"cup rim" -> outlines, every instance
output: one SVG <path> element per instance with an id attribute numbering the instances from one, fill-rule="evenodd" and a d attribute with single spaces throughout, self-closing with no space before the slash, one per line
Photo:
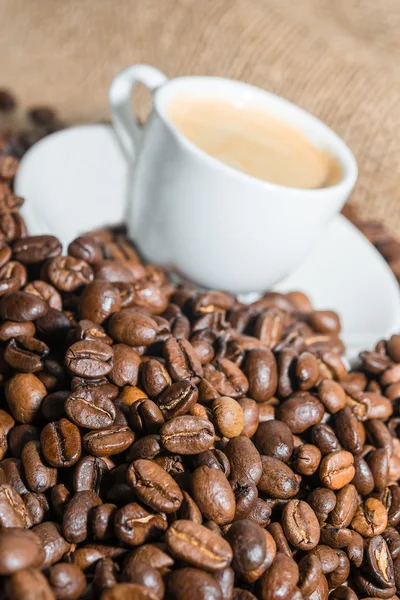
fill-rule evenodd
<path id="1" fill-rule="evenodd" d="M 212 76 L 183 76 L 169 79 L 154 92 L 153 99 L 153 109 L 162 120 L 176 140 L 187 150 L 205 162 L 211 167 L 217 168 L 228 175 L 258 186 L 270 191 L 284 190 L 285 194 L 297 195 L 301 194 L 311 198 L 318 194 L 330 196 L 343 190 L 351 190 L 357 180 L 358 174 L 358 168 L 356 160 L 351 150 L 342 138 L 332 129 L 317 117 L 294 103 L 278 95 L 253 85 L 234 79 Z M 342 176 L 339 182 L 331 186 L 316 188 L 302 188 L 287 186 L 266 181 L 239 170 L 210 155 L 196 145 L 183 135 L 171 120 L 166 109 L 167 100 L 173 97 L 174 93 L 173 88 L 188 83 L 215 83 L 220 86 L 235 86 L 242 91 L 242 95 L 264 97 L 289 110 L 292 114 L 297 113 L 302 120 L 307 120 L 311 127 L 318 131 L 322 137 L 328 138 L 327 147 L 339 161 L 342 171 Z M 280 115 L 281 120 L 285 121 L 285 117 Z M 274 109 L 267 109 L 273 114 Z M 291 121 L 290 125 L 297 128 Z M 190 87 L 186 90 L 190 93 Z"/>

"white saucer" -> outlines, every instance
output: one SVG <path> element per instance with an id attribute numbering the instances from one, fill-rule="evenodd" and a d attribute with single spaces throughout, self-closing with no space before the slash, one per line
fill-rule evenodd
<path id="1" fill-rule="evenodd" d="M 27 199 L 23 214 L 31 234 L 52 234 L 58 236 L 65 248 L 74 237 L 85 231 L 123 222 L 125 213 L 127 169 L 110 125 L 86 125 L 61 131 L 44 138 L 26 153 L 21 162 L 15 184 L 16 193 Z M 371 349 L 379 339 L 390 335 L 400 328 L 400 295 L 398 283 L 383 258 L 358 230 L 343 217 L 339 215 L 331 224 L 311 256 L 297 271 L 275 288 L 280 291 L 300 290 L 308 294 L 316 309 L 334 309 L 340 314 L 343 326 L 342 337 L 347 347 L 347 356 L 352 361 L 362 349 Z"/>

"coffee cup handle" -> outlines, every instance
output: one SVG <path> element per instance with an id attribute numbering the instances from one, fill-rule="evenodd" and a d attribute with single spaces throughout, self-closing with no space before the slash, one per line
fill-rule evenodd
<path id="1" fill-rule="evenodd" d="M 137 120 L 132 107 L 132 93 L 134 86 L 138 83 L 143 83 L 152 93 L 169 79 L 159 70 L 149 65 L 142 64 L 138 64 L 129 67 L 118 74 L 113 80 L 109 89 L 109 102 L 113 126 L 124 155 L 128 161 L 132 161 L 135 156 L 135 151 L 140 141 L 142 133 L 142 127 Z"/>

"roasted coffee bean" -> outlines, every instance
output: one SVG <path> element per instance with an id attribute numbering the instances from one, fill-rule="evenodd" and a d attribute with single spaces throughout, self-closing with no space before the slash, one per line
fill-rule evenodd
<path id="1" fill-rule="evenodd" d="M 196 523 L 202 524 L 203 520 L 202 514 L 199 508 L 196 503 L 193 499 L 186 491 L 182 490 L 183 500 L 180 508 L 178 512 L 179 519 L 188 520 L 192 521 Z"/>
<path id="2" fill-rule="evenodd" d="M 238 400 L 238 402 L 242 409 L 244 418 L 244 426 L 241 434 L 247 437 L 252 438 L 256 432 L 259 425 L 259 412 L 258 405 L 255 401 L 250 398 L 242 398 Z"/>
<path id="3" fill-rule="evenodd" d="M 29 283 L 25 286 L 23 291 L 37 296 L 43 300 L 48 304 L 50 308 L 60 311 L 62 310 L 62 301 L 61 296 L 57 290 L 53 286 L 46 282 L 40 280 L 36 280 Z"/>
<path id="4" fill-rule="evenodd" d="M 46 556 L 39 537 L 34 532 L 12 527 L 4 527 L 0 528 L 0 575 L 4 576 L 12 574 L 23 569 L 41 567 Z"/>
<path id="5" fill-rule="evenodd" d="M 311 431 L 311 435 L 313 443 L 319 448 L 323 456 L 332 452 L 336 452 L 343 449 L 338 440 L 334 431 L 330 426 L 325 423 L 320 423 L 314 426 Z"/>
<path id="6" fill-rule="evenodd" d="M 168 549 L 175 557 L 189 564 L 212 572 L 226 568 L 230 563 L 232 559 L 232 552 L 228 533 L 228 542 L 224 540 L 221 536 L 211 531 L 202 525 L 186 520 L 176 520 L 168 529 L 166 533 L 166 541 Z M 260 563 L 265 557 L 265 540 L 262 538 L 264 553 L 260 552 L 262 557 Z"/>
<path id="7" fill-rule="evenodd" d="M 244 417 L 242 409 L 236 400 L 228 397 L 221 397 L 213 401 L 212 408 L 215 419 L 215 423 L 222 436 L 228 438 L 233 438 L 240 435 L 244 426 Z"/>
<path id="8" fill-rule="evenodd" d="M 164 418 L 157 404 L 151 400 L 143 399 L 144 400 L 139 400 L 131 405 L 129 418 L 130 424 L 134 432 L 138 434 L 146 434 L 157 433 L 164 423 Z"/>
<path id="9" fill-rule="evenodd" d="M 21 423 L 31 423 L 38 420 L 41 404 L 44 398 L 47 394 L 47 390 L 36 376 L 30 373 L 24 374 L 20 373 L 15 375 L 7 381 L 5 393 L 9 408 L 14 418 Z"/>
<path id="10" fill-rule="evenodd" d="M 246 395 L 249 388 L 249 384 L 247 378 L 238 366 L 227 358 L 222 358 L 217 360 L 212 364 L 205 365 L 204 370 L 204 378 L 215 387 L 220 396 L 226 396 L 234 398 L 239 398 Z"/>
<path id="11" fill-rule="evenodd" d="M 23 500 L 28 514 L 32 523 L 32 526 L 36 525 L 42 522 L 45 518 L 47 519 L 49 515 L 49 504 L 45 495 L 41 493 L 35 493 L 31 492 L 24 495 Z"/>
<path id="12" fill-rule="evenodd" d="M 60 563 L 53 566 L 49 569 L 48 579 L 51 587 L 57 600 L 76 600 L 80 597 L 86 586 L 86 578 L 80 569 L 75 564 Z"/>
<path id="13" fill-rule="evenodd" d="M 369 495 L 373 491 L 374 487 L 374 481 L 373 476 L 369 467 L 366 461 L 360 456 L 354 456 L 354 462 L 355 474 L 352 482 L 355 486 L 358 492 L 362 495 Z"/>
<path id="14" fill-rule="evenodd" d="M 28 441 L 25 445 L 22 451 L 21 458 L 25 476 L 29 489 L 35 492 L 44 492 L 56 485 L 57 481 L 57 469 L 48 467 L 45 462 L 42 456 L 43 452 L 43 448 L 38 441 Z"/>
<path id="15" fill-rule="evenodd" d="M 319 400 L 308 392 L 297 392 L 288 399 L 283 402 L 280 408 L 280 420 L 287 424 L 293 434 L 300 434 L 321 421 L 324 415 L 324 408 Z"/>
<path id="16" fill-rule="evenodd" d="M 143 562 L 156 569 L 163 575 L 169 572 L 171 567 L 174 565 L 174 560 L 172 556 L 168 554 L 164 545 L 150 544 L 145 544 L 135 549 L 126 556 L 123 567 L 129 569 L 131 565 L 137 562 Z"/>
<path id="17" fill-rule="evenodd" d="M 52 421 L 59 420 L 65 416 L 64 405 L 69 393 L 68 391 L 59 391 L 47 395 L 44 399 L 41 405 L 41 412 L 43 417 L 48 421 Z"/>
<path id="18" fill-rule="evenodd" d="M 113 364 L 113 351 L 108 344 L 97 342 L 82 341 L 74 344 L 68 349 L 65 358 L 65 363 L 68 369 L 75 375 L 89 379 L 98 379 L 105 376 L 111 371 Z"/>
<path id="19" fill-rule="evenodd" d="M 172 419 L 163 425 L 160 430 L 161 442 L 162 446 L 169 452 L 183 454 L 197 454 L 209 448 L 213 445 L 215 436 L 214 428 L 211 422 L 203 418 L 192 416 L 179 416 Z"/>
<path id="20" fill-rule="evenodd" d="M 297 473 L 306 476 L 310 476 L 314 474 L 317 470 L 319 466 L 321 459 L 321 453 L 319 449 L 315 446 L 311 444 L 302 444 L 296 447 L 294 454 L 293 461 L 292 465 Z"/>
<path id="21" fill-rule="evenodd" d="M 248 520 L 241 520 L 233 523 L 228 532 L 226 538 L 232 548 L 233 554 L 233 558 L 232 565 L 235 571 L 241 575 L 252 572 L 263 564 L 267 555 L 267 547 L 266 538 L 263 531 L 260 526 L 253 522 Z"/>
<path id="22" fill-rule="evenodd" d="M 93 579 L 93 587 L 96 593 L 100 594 L 103 590 L 108 589 L 114 587 L 117 583 L 117 566 L 111 558 L 104 558 L 99 560 L 96 564 L 95 571 Z"/>
<path id="23" fill-rule="evenodd" d="M 38 318 L 35 323 L 38 331 L 44 339 L 49 342 L 53 342 L 65 339 L 72 325 L 68 317 L 65 313 L 52 308 L 49 308 L 45 316 Z"/>
<path id="24" fill-rule="evenodd" d="M 258 491 L 257 487 L 253 484 L 249 484 L 240 488 L 239 486 L 235 488 L 235 497 L 236 505 L 234 517 L 234 520 L 240 520 L 248 517 L 255 522 L 258 522 L 258 520 L 249 516 L 250 512 L 253 508 L 258 498 Z"/>
<path id="25" fill-rule="evenodd" d="M 308 497 L 307 501 L 314 511 L 320 523 L 327 521 L 328 516 L 335 507 L 337 499 L 333 491 L 329 489 L 325 488 L 315 488 Z"/>
<path id="26" fill-rule="evenodd" d="M 122 577 L 124 581 L 135 583 L 141 585 L 155 593 L 158 598 L 163 598 L 165 592 L 165 588 L 163 580 L 161 576 L 157 570 L 143 562 L 135 562 L 124 568 Z"/>
<path id="27" fill-rule="evenodd" d="M 63 484 L 58 484 L 52 488 L 51 493 L 51 505 L 54 512 L 58 517 L 62 517 L 64 513 L 65 508 L 68 503 L 70 499 L 71 495 L 67 487 Z"/>
<path id="28" fill-rule="evenodd" d="M 288 462 L 293 451 L 293 437 L 290 428 L 283 422 L 275 420 L 271 420 L 260 424 L 256 432 L 255 439 L 255 444 L 260 453 L 280 460 L 284 462 Z"/>
<path id="29" fill-rule="evenodd" d="M 86 456 L 78 461 L 74 469 L 73 476 L 73 488 L 75 492 L 86 491 L 93 491 L 98 494 L 100 493 L 102 484 L 104 484 L 104 481 L 109 470 L 107 464 L 102 458 L 91 456 Z"/>
<path id="30" fill-rule="evenodd" d="M 367 558 L 370 571 L 372 575 L 379 585 L 385 588 L 393 587 L 395 583 L 393 564 L 386 542 L 380 535 L 370 538 L 368 545 Z"/>
<path id="31" fill-rule="evenodd" d="M 7 320 L 20 322 L 29 321 L 34 321 L 39 318 L 44 316 L 48 312 L 48 307 L 47 303 L 36 295 L 27 293 L 22 291 L 17 291 L 4 295 L 0 301 L 0 315 L 2 319 Z"/>
<path id="32" fill-rule="evenodd" d="M 218 583 L 221 589 L 222 596 L 222 600 L 227 600 L 233 598 L 234 589 L 234 585 L 235 573 L 231 567 L 226 567 L 228 568 L 215 572 L 213 575 L 215 579 Z"/>
<path id="33" fill-rule="evenodd" d="M 297 494 L 299 490 L 299 481 L 294 473 L 286 464 L 275 458 L 268 456 L 261 456 L 262 468 L 262 474 L 257 486 L 259 490 L 274 498 L 285 499 L 291 498 Z"/>
<path id="34" fill-rule="evenodd" d="M 55 597 L 45 576 L 38 569 L 28 568 L 12 573 L 7 581 L 7 596 L 16 600 L 34 600 L 39 597 L 44 600 L 54 600 Z"/>
<path id="35" fill-rule="evenodd" d="M 84 285 L 88 285 L 93 279 L 93 272 L 91 268 L 85 261 L 69 256 L 57 256 L 44 265 L 42 272 L 43 278 L 48 280 L 55 288 L 62 292 L 74 292 Z"/>
<path id="36" fill-rule="evenodd" d="M 346 402 L 346 396 L 345 392 L 343 388 L 338 382 L 328 379 L 323 379 L 318 386 L 318 396 L 327 411 L 334 414 L 345 408 Z"/>
<path id="37" fill-rule="evenodd" d="M 317 588 L 322 572 L 321 563 L 317 555 L 307 554 L 299 561 L 299 580 L 298 585 L 303 595 L 303 596 L 312 594 Z"/>
<path id="38" fill-rule="evenodd" d="M 168 577 L 167 590 L 168 597 L 178 600 L 222 600 L 222 594 L 220 586 L 214 577 L 205 571 L 199 568 L 184 567 L 175 571 Z"/>
<path id="39" fill-rule="evenodd" d="M 338 528 L 331 525 L 325 523 L 322 528 L 320 532 L 320 540 L 323 545 L 328 545 L 336 549 L 346 548 L 350 544 L 352 540 L 352 531 L 347 528 Z"/>
<path id="40" fill-rule="evenodd" d="M 201 364 L 195 351 L 189 342 L 184 339 L 176 339 L 171 337 L 164 343 L 163 352 L 167 368 L 171 376 L 174 381 L 180 381 L 188 379 L 195 381 L 203 376 L 203 370 Z"/>
<path id="41" fill-rule="evenodd" d="M 354 485 L 348 484 L 339 490 L 336 495 L 336 504 L 332 511 L 329 514 L 329 523 L 339 528 L 345 528 L 350 524 L 354 516 L 358 506 L 358 496 L 357 491 Z"/>
<path id="42" fill-rule="evenodd" d="M 91 517 L 91 525 L 94 538 L 100 540 L 106 540 L 113 537 L 114 520 L 117 509 L 116 505 L 109 503 L 98 505 L 93 509 Z"/>
<path id="43" fill-rule="evenodd" d="M 277 387 L 278 376 L 276 360 L 271 350 L 267 348 L 256 348 L 249 351 L 245 363 L 245 372 L 249 381 L 249 393 L 250 397 L 257 401 L 262 402 L 269 400 L 275 394 Z"/>
<path id="44" fill-rule="evenodd" d="M 193 497 L 205 520 L 211 520 L 219 525 L 223 525 L 229 523 L 233 520 L 235 513 L 235 497 L 231 487 L 222 471 L 205 466 L 201 466 L 194 471 L 192 478 L 192 489 Z"/>
<path id="45" fill-rule="evenodd" d="M 114 423 L 116 415 L 116 410 L 112 401 L 108 398 L 100 394 L 93 394 L 86 389 L 80 388 L 70 396 L 65 399 L 64 408 L 67 415 L 71 421 L 80 427 L 93 430 L 103 429 L 109 427 Z"/>
<path id="46" fill-rule="evenodd" d="M 33 373 L 43 369 L 43 361 L 49 352 L 48 346 L 43 342 L 34 338 L 22 336 L 15 339 L 11 339 L 6 348 L 4 354 L 4 358 L 10 366 L 19 371 L 27 373 Z"/>
<path id="47" fill-rule="evenodd" d="M 230 480 L 233 486 L 244 487 L 249 484 L 258 485 L 261 477 L 263 469 L 260 456 L 257 450 L 251 440 L 245 436 L 241 435 L 229 441 L 224 450 L 230 465 Z"/>
<path id="48" fill-rule="evenodd" d="M 393 599 L 396 589 L 394 586 L 390 588 L 383 588 L 374 582 L 376 581 L 359 571 L 354 574 L 354 582 L 361 593 L 364 597 L 367 595 L 374 598 L 382 598 Z"/>
<path id="49" fill-rule="evenodd" d="M 368 465 L 371 471 L 375 486 L 376 491 L 383 491 L 388 483 L 389 471 L 389 456 L 387 450 L 384 448 L 380 448 L 368 454 L 367 461 Z"/>
<path id="50" fill-rule="evenodd" d="M 303 352 L 299 357 L 296 364 L 296 376 L 299 382 L 299 386 L 301 390 L 306 391 L 314 387 L 317 383 L 320 378 L 319 365 L 318 361 L 315 355 L 309 352 Z"/>
<path id="51" fill-rule="evenodd" d="M 211 450 L 207 450 L 199 454 L 195 458 L 195 462 L 196 466 L 206 466 L 213 469 L 221 470 L 227 478 L 230 474 L 230 464 L 228 459 L 225 453 L 220 450 L 216 449 Z"/>
<path id="52" fill-rule="evenodd" d="M 277 553 L 274 563 L 271 566 L 263 575 L 260 580 L 259 589 L 259 597 L 263 600 L 274 600 L 294 598 L 294 591 L 299 578 L 299 570 L 298 566 L 294 560 L 282 553 Z"/>
<path id="53" fill-rule="evenodd" d="M 158 330 L 158 326 L 155 320 L 151 317 L 135 309 L 127 308 L 119 311 L 112 315 L 108 324 L 108 330 L 110 334 L 117 342 L 124 343 L 130 346 L 148 346 L 155 342 Z"/>
<path id="54" fill-rule="evenodd" d="M 141 585 L 133 583 L 117 583 L 114 587 L 104 591 L 101 596 L 101 600 L 124 600 L 122 599 L 131 600 L 159 600 L 157 595 L 149 589 Z"/>
<path id="55" fill-rule="evenodd" d="M 364 537 L 372 537 L 380 534 L 386 529 L 388 517 L 386 509 L 380 501 L 374 498 L 368 497 L 365 502 L 359 505 L 351 524 L 352 528 Z"/>
<path id="56" fill-rule="evenodd" d="M 285 506 L 282 515 L 282 523 L 285 534 L 289 542 L 297 548 L 304 550 L 311 550 L 318 544 L 320 535 L 320 528 L 317 517 L 312 509 L 306 502 L 299 500 L 290 500 Z"/>
<path id="57" fill-rule="evenodd" d="M 339 559 L 339 564 L 335 571 L 327 575 L 327 581 L 330 588 L 335 588 L 343 584 L 347 579 L 349 575 L 350 571 L 350 564 L 349 560 L 347 556 L 343 550 L 339 549 L 336 551 Z"/>
<path id="58" fill-rule="evenodd" d="M 18 494 L 22 496 L 29 492 L 29 490 L 26 486 L 26 482 L 23 470 L 22 461 L 18 459 L 12 458 L 6 458 L 0 462 L 1 469 L 4 474 L 6 478 L 6 482 L 10 484 Z"/>
<path id="59" fill-rule="evenodd" d="M 329 597 L 332 600 L 358 600 L 358 596 L 357 595 L 351 588 L 346 585 L 342 586 L 340 586 L 336 588 L 336 589 L 332 591 Z M 371 598 L 368 600 L 372 600 Z"/>
<path id="60" fill-rule="evenodd" d="M 85 434 L 82 439 L 82 444 L 85 451 L 93 456 L 97 456 L 102 457 L 107 456 L 111 456 L 122 453 L 131 445 L 134 440 L 134 433 L 129 427 L 125 426 L 114 425 L 106 429 L 102 429 L 98 431 L 91 431 Z"/>
<path id="61" fill-rule="evenodd" d="M 81 491 L 83 492 L 78 492 L 72 497 L 65 510 L 63 518 L 63 523 L 62 528 L 65 539 L 71 543 L 78 543 L 84 541 L 88 535 L 88 531 L 90 515 L 90 511 L 96 506 L 101 505 L 101 499 L 93 491 Z"/>
<path id="62" fill-rule="evenodd" d="M 38 236 L 29 236 L 15 241 L 13 245 L 13 255 L 14 259 L 24 264 L 30 265 L 40 263 L 48 259 L 53 258 L 61 254 L 61 245 L 58 239 L 50 235 L 40 235 Z"/>
<path id="63" fill-rule="evenodd" d="M 364 541 L 360 534 L 355 531 L 352 531 L 351 540 L 347 545 L 346 550 L 347 555 L 349 559 L 352 563 L 357 568 L 361 566 L 363 562 L 364 552 Z"/>
<path id="64" fill-rule="evenodd" d="M 336 551 L 328 546 L 324 545 L 318 545 L 310 552 L 305 556 L 310 556 L 314 555 L 318 557 L 321 565 L 321 569 L 323 574 L 328 574 L 334 572 L 338 568 L 339 564 L 339 557 Z"/>
<path id="65" fill-rule="evenodd" d="M 9 483 L 0 484 L 0 527 L 5 528 L 11 527 L 14 528 L 29 528 L 32 524 L 30 516 L 20 495 Z"/>
<path id="66" fill-rule="evenodd" d="M 133 503 L 127 504 L 116 512 L 114 516 L 114 531 L 119 540 L 130 546 L 137 546 L 158 538 L 168 527 L 167 519 L 165 513 L 161 512 L 151 512 L 134 501 Z"/>
<path id="67" fill-rule="evenodd" d="M 56 467 L 69 467 L 76 463 L 79 459 L 81 454 L 81 438 L 79 430 L 76 426 L 67 419 L 63 418 L 58 421 L 49 423 L 43 428 L 40 441 L 43 454 L 48 463 Z"/>
<path id="68" fill-rule="evenodd" d="M 355 453 L 359 453 L 362 448 L 362 440 L 360 435 L 359 424 L 353 412 L 349 407 L 346 407 L 336 414 L 336 429 L 338 437 L 344 448 L 349 451 Z"/>
<path id="69" fill-rule="evenodd" d="M 70 243 L 68 247 L 68 254 L 74 258 L 83 260 L 90 264 L 98 262 L 102 259 L 102 255 L 101 246 L 94 239 L 87 237 L 82 236 L 77 238 Z"/>
<path id="70" fill-rule="evenodd" d="M 196 403 L 198 399 L 198 390 L 196 386 L 188 380 L 177 382 L 167 387 L 158 398 L 157 403 L 162 413 L 165 420 L 169 420 L 187 413 Z"/>
<path id="71" fill-rule="evenodd" d="M 50 521 L 38 525 L 31 530 L 40 538 L 45 554 L 42 566 L 47 567 L 61 561 L 62 557 L 70 550 L 71 544 L 68 543 L 61 534 L 61 529 L 59 525 Z"/>
<path id="72" fill-rule="evenodd" d="M 368 437 L 377 448 L 385 448 L 391 457 L 393 453 L 393 437 L 389 429 L 382 421 L 375 419 L 371 419 L 366 422 L 366 426 Z"/>
<path id="73" fill-rule="evenodd" d="M 349 483 L 353 478 L 355 474 L 355 470 L 353 465 L 354 461 L 353 455 L 349 452 L 342 450 L 336 452 L 332 452 L 326 455 L 322 460 L 320 465 L 319 474 L 322 483 L 327 487 L 334 490 L 340 489 Z"/>
<path id="74" fill-rule="evenodd" d="M 81 318 L 90 320 L 96 323 L 101 324 L 112 314 L 119 311 L 121 307 L 120 295 L 118 290 L 110 283 L 96 280 L 87 285 L 80 297 L 80 302 L 79 309 Z"/>
<path id="75" fill-rule="evenodd" d="M 21 336 L 33 337 L 36 331 L 34 323 L 29 321 L 20 322 L 10 321 L 4 321 L 0 326 L 0 341 L 4 342 Z"/>
<path id="76" fill-rule="evenodd" d="M 167 513 L 171 513 L 179 509 L 183 499 L 181 491 L 179 487 L 168 473 L 158 465 L 150 460 L 140 459 L 133 462 L 128 469 L 127 476 L 128 481 L 132 486 L 138 498 L 145 504 L 154 510 Z"/>

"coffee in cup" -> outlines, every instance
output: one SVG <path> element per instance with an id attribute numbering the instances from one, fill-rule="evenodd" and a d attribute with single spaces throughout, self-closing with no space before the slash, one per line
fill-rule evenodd
<path id="1" fill-rule="evenodd" d="M 167 113 L 176 128 L 189 140 L 203 151 L 230 166 L 259 179 L 283 186 L 305 189 L 322 188 L 337 184 L 341 177 L 341 169 L 337 160 L 328 150 L 315 147 L 301 132 L 293 128 L 276 116 L 258 107 L 238 105 L 222 99 L 181 95 L 174 98 L 167 106 Z"/>

